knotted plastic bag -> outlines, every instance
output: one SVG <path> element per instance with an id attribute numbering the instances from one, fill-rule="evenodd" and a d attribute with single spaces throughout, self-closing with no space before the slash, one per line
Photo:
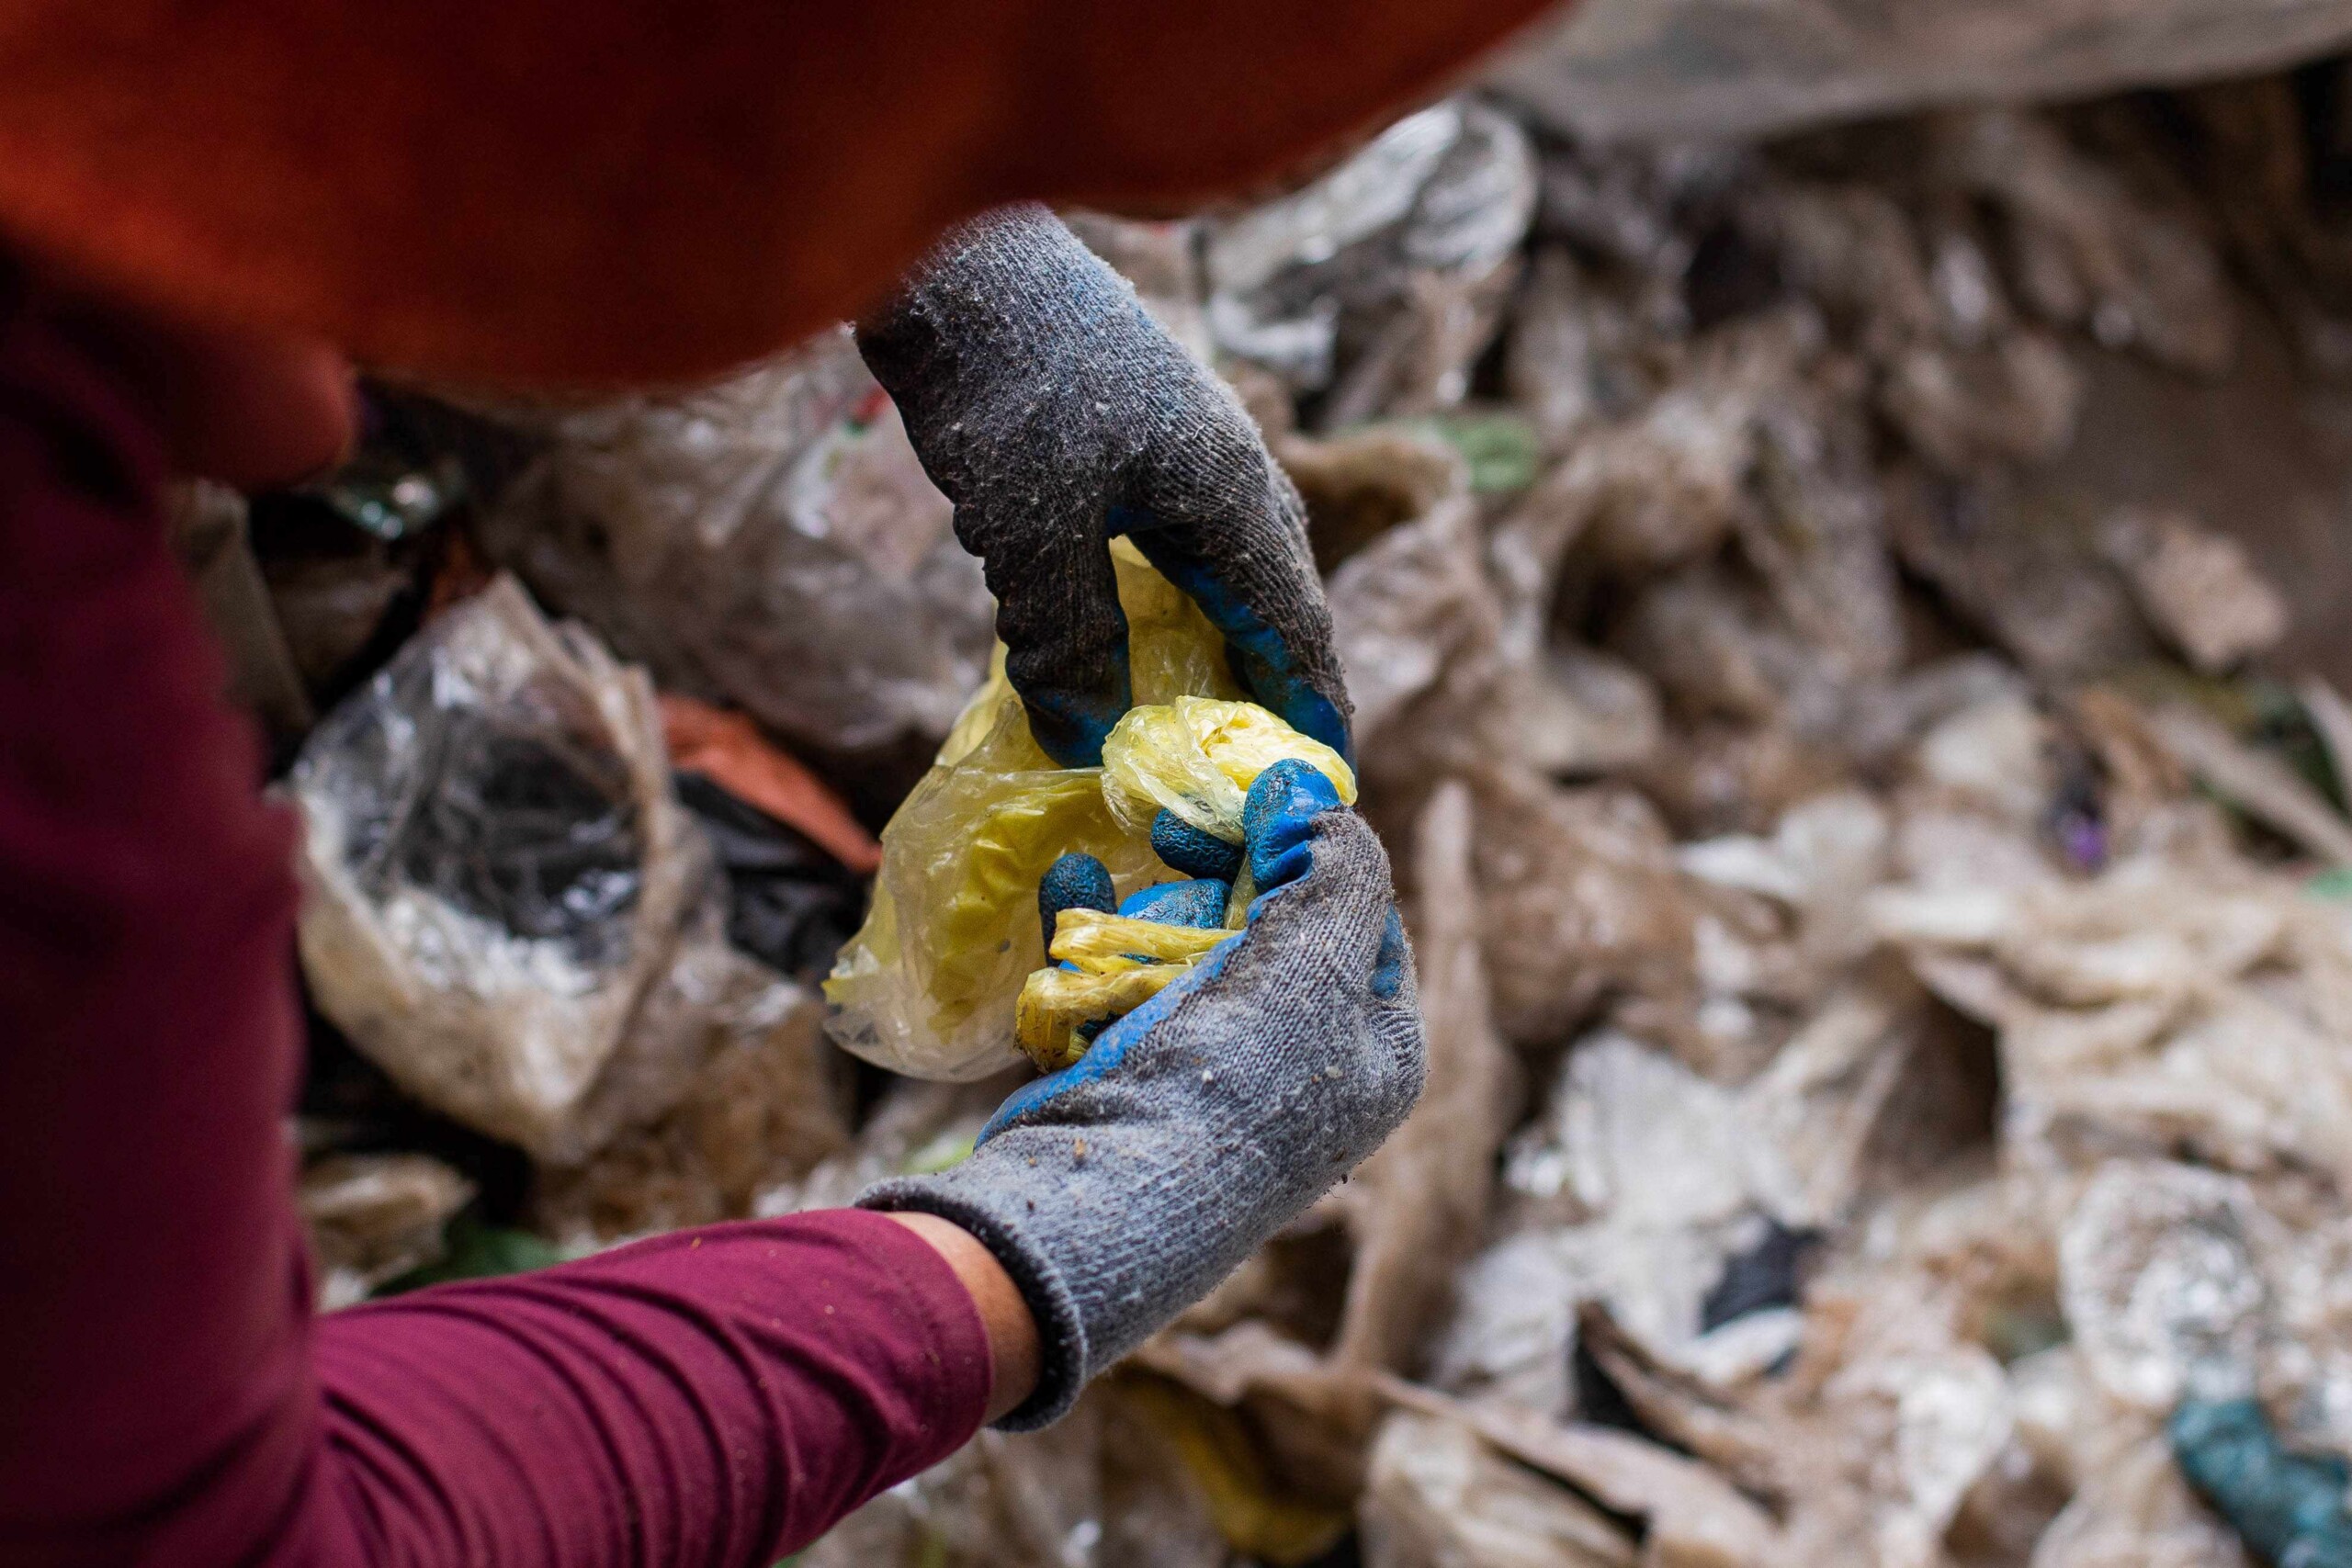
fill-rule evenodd
<path id="1" fill-rule="evenodd" d="M 581 1162 L 621 1129 L 656 1117 L 683 1092 L 707 1049 L 705 970 L 731 959 L 723 945 L 724 900 L 706 839 L 673 800 L 653 691 L 643 671 L 621 665 L 577 625 L 548 623 L 509 578 L 436 620 L 313 731 L 288 783 L 303 813 L 301 959 L 317 1007 L 411 1095 L 451 1117 L 557 1165 Z"/>
<path id="2" fill-rule="evenodd" d="M 1091 853 L 1105 863 L 1118 897 L 1179 876 L 1151 851 L 1149 827 L 1163 806 L 1194 827 L 1239 842 L 1241 798 L 1259 771 L 1282 756 L 1306 756 L 1352 801 L 1354 778 L 1335 752 L 1291 731 L 1271 714 L 1239 700 L 1216 630 L 1124 539 L 1112 551 L 1129 632 L 1131 674 L 1136 705 L 1105 742 L 1106 768 L 1058 769 L 1035 742 L 997 649 L 989 680 L 958 720 L 933 767 L 882 832 L 883 860 L 866 922 L 842 951 L 824 990 L 837 1010 L 827 1026 L 838 1043 L 870 1061 L 909 1076 L 963 1081 L 983 1077 L 1019 1061 L 1014 1022 L 1025 977 L 1046 964 L 1036 902 L 1040 878 L 1063 853 Z M 1120 982 L 1138 1003 L 1167 976 Z M 1104 1011 L 1091 992 L 1075 1005 L 1089 1017 Z"/>

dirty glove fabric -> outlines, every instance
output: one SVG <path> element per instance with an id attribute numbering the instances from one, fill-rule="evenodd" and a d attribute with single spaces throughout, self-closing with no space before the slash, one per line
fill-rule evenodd
<path id="1" fill-rule="evenodd" d="M 1270 768 L 1250 791 L 1246 816 L 1251 870 L 1261 888 L 1244 931 L 1151 1001 L 1104 1031 L 1077 1065 L 1028 1085 L 1001 1106 L 970 1158 L 941 1175 L 888 1181 L 865 1194 L 863 1207 L 936 1213 L 981 1237 L 1020 1285 L 1040 1328 L 1046 1357 L 1037 1393 L 1001 1424 L 1015 1430 L 1045 1425 L 1067 1410 L 1085 1383 L 1207 1292 L 1373 1151 L 1409 1111 L 1423 1084 L 1423 1051 L 1409 953 L 1395 910 L 1387 861 L 1367 824 L 1338 803 L 1328 781 L 1301 762 Z"/>
<path id="2" fill-rule="evenodd" d="M 1044 209 L 1026 205 L 989 214 L 948 234 L 893 299 L 857 328 L 865 361 L 897 402 L 926 471 L 955 503 L 957 537 L 984 561 L 1013 683 L 1026 701 L 1037 739 L 1064 766 L 1096 765 L 1108 730 L 1131 705 L 1126 633 L 1106 543 L 1125 533 L 1225 634 L 1233 672 L 1253 697 L 1302 731 L 1347 753 L 1347 705 L 1325 599 L 1309 553 L 1299 499 L 1230 390 L 1193 360 L 1150 318 L 1129 287 Z"/>

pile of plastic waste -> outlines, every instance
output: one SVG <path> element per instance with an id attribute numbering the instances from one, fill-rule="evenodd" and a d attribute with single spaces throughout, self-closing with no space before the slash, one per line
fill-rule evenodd
<path id="1" fill-rule="evenodd" d="M 1044 1434 L 983 1437 L 810 1548 L 809 1564 L 1717 1568 L 2202 1568 L 2352 1562 L 2343 1458 L 2352 1446 L 2352 708 L 2335 688 L 2352 477 L 2352 78 L 2334 68 L 2057 109 L 1946 110 L 1759 142 L 1611 147 L 1564 138 L 1498 98 L 1457 98 L 1406 118 L 1315 183 L 1264 206 L 1169 224 L 1075 220 L 1179 335 L 1236 384 L 1305 496 L 1355 702 L 1361 806 L 1391 848 L 1418 956 L 1431 1072 L 1413 1119 L 1351 1180 Z M 326 1303 L 576 1253 L 670 1225 L 842 1202 L 876 1177 L 952 1164 L 1010 1083 L 1012 994 L 1041 962 L 1035 880 L 1065 850 L 1102 853 L 1125 893 L 1149 863 L 1092 782 L 1066 801 L 987 668 L 990 604 L 888 404 L 838 334 L 715 389 L 592 408 L 462 408 L 390 390 L 360 464 L 299 495 L 191 498 L 187 548 L 305 815 L 303 958 L 318 1045 L 301 1129 Z M 1017 911 L 979 970 L 924 969 L 921 1006 L 890 989 L 899 939 L 871 924 L 834 981 L 836 1034 L 885 1066 L 951 1045 L 953 1083 L 895 1077 L 834 1044 L 818 985 L 856 923 L 940 919 L 962 890 L 971 919 Z M 1066 828 L 978 859 L 876 850 L 957 823 L 1012 788 Z M 1142 690 L 1158 614 L 1131 582 Z"/>

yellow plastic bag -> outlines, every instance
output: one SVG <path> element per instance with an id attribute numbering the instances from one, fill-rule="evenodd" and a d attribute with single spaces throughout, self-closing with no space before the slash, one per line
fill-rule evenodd
<path id="1" fill-rule="evenodd" d="M 1022 987 L 1016 1007 L 1015 1043 L 1035 1066 L 1048 1072 L 1069 1065 L 1083 1055 L 1086 1043 L 1075 1032 L 1080 1025 L 1114 1020 L 1140 1006 L 1236 933 L 1231 930 L 1171 925 L 1080 908 L 1061 910 L 1048 957 L 1074 967 L 1046 967 L 1031 972 Z"/>
<path id="2" fill-rule="evenodd" d="M 1105 744 L 1106 769 L 1057 769 L 1035 740 L 998 648 L 989 680 L 958 719 L 933 765 L 882 832 L 883 859 L 866 923 L 844 948 L 824 988 L 835 1010 L 827 1029 L 843 1048 L 903 1075 L 968 1081 L 1021 1060 L 1015 1028 L 1027 976 L 1044 972 L 1023 1033 L 1040 1062 L 1070 1055 L 1075 1024 L 1129 1011 L 1198 958 L 1200 931 L 1173 927 L 1191 959 L 1127 964 L 1088 948 L 1079 972 L 1045 968 L 1036 892 L 1043 874 L 1062 853 L 1089 852 L 1104 862 L 1119 897 L 1178 876 L 1151 852 L 1148 827 L 1162 804 L 1193 824 L 1238 842 L 1242 796 L 1259 771 L 1282 756 L 1306 756 L 1352 802 L 1355 781 L 1340 757 L 1238 698 L 1216 630 L 1124 539 L 1111 547 L 1129 629 L 1131 676 L 1136 704 Z M 1153 942 L 1132 941 L 1125 952 L 1155 951 Z"/>

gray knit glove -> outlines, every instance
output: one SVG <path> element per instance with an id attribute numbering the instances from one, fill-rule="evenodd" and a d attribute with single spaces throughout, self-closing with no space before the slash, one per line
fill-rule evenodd
<path id="1" fill-rule="evenodd" d="M 1124 534 L 1224 632 L 1233 673 L 1250 694 L 1296 728 L 1348 753 L 1347 699 L 1297 496 L 1230 390 L 1193 359 L 1149 316 L 1128 286 L 1045 209 L 1027 205 L 989 213 L 950 233 L 888 301 L 858 326 L 858 343 L 872 371 L 898 403 L 924 468 L 956 505 L 955 527 L 965 547 L 982 558 L 1013 683 L 1027 704 L 1035 738 L 1065 767 L 1098 764 L 1102 739 L 1131 705 L 1126 632 L 1106 542 Z"/>
<path id="2" fill-rule="evenodd" d="M 1001 1426 L 1032 1429 L 1063 1415 L 1091 1379 L 1201 1297 L 1370 1154 L 1408 1114 L 1421 1090 L 1425 1062 L 1409 951 L 1395 909 L 1386 858 L 1367 824 L 1339 804 L 1329 782 L 1305 764 L 1288 761 L 1266 771 L 1250 793 L 1245 817 L 1251 872 L 1261 888 L 1244 931 L 1142 1008 L 1102 1032 L 1077 1065 L 1023 1087 L 1000 1108 L 969 1159 L 940 1175 L 885 1181 L 860 1198 L 863 1207 L 930 1212 L 981 1238 L 1017 1282 L 1039 1327 L 1045 1353 L 1038 1388 Z"/>

